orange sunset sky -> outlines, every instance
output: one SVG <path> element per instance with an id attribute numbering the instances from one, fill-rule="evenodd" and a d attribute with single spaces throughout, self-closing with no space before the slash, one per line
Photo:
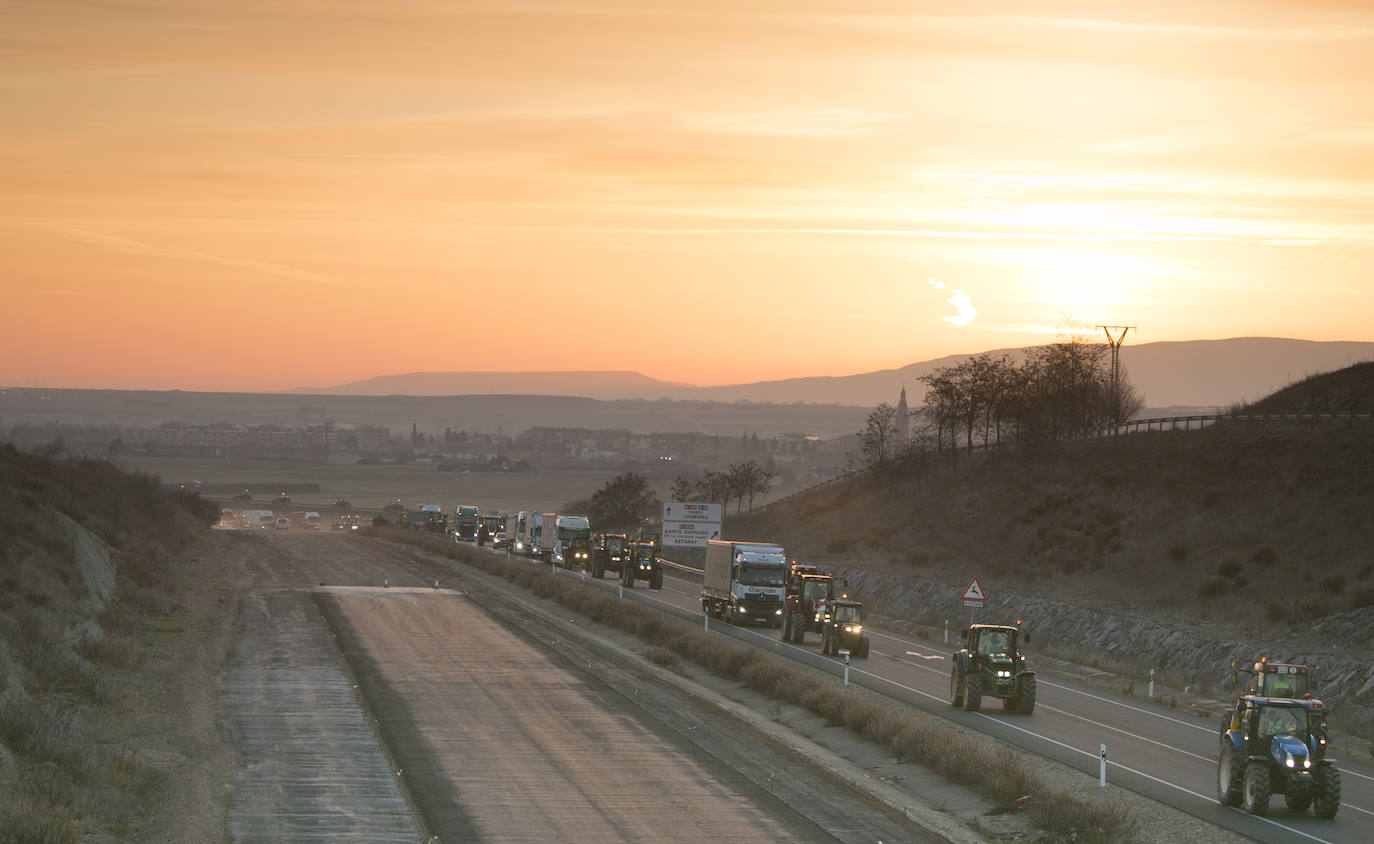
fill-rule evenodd
<path id="1" fill-rule="evenodd" d="M 0 285 L 0 385 L 266 391 L 421 370 L 627 369 L 699 385 L 872 371 L 946 355 L 1046 342 L 1067 322 L 1139 325 L 1127 343 L 1249 336 L 1374 340 L 1374 6 L 1365 2 L 915 2 L 911 0 L 390 0 L 0 0 Z"/>

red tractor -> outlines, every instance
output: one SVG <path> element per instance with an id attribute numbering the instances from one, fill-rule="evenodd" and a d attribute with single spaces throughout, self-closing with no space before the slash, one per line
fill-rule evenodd
<path id="1" fill-rule="evenodd" d="M 823 632 L 827 605 L 836 599 L 836 579 L 833 573 L 820 573 L 815 566 L 793 562 L 790 566 L 785 584 L 782 640 L 803 645 L 806 631 Z"/>

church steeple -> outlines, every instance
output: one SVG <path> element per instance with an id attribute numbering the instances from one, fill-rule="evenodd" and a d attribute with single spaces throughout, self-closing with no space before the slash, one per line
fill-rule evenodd
<path id="1" fill-rule="evenodd" d="M 899 447 L 904 448 L 910 439 L 909 428 L 909 411 L 907 402 L 905 386 L 903 384 L 895 414 L 895 428 Z"/>

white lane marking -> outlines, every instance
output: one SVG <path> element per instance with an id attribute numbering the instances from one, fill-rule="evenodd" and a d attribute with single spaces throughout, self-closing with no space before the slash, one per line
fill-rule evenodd
<path id="1" fill-rule="evenodd" d="M 1163 742 L 1145 737 L 1133 732 L 1116 727 L 1064 710 L 1038 703 L 1037 708 L 1043 709 L 1091 724 L 1107 730 L 1123 734 L 1133 739 L 1146 742 L 1182 755 L 1190 756 L 1208 763 L 1215 761 L 1208 757 L 1177 748 Z"/>
<path id="2" fill-rule="evenodd" d="M 942 660 L 946 658 L 944 655 L 928 655 L 913 651 L 908 650 L 905 654 L 928 660 Z"/>
<path id="3" fill-rule="evenodd" d="M 1179 725 L 1210 733 L 1215 731 L 1211 728 L 1172 717 L 1168 715 L 1121 702 L 1052 682 L 1044 681 L 1041 685 L 1058 689 L 1091 698 L 1100 702 L 1122 707 L 1143 714 L 1158 718 Z M 888 638 L 907 646 L 914 643 L 897 636 L 887 634 L 874 630 L 872 635 Z"/>
<path id="4" fill-rule="evenodd" d="M 1214 797 L 1204 795 L 1182 786 L 1175 784 L 1113 761 L 1108 760 L 1107 764 L 1135 774 L 1160 784 L 1180 791 L 1210 803 L 1215 801 Z M 1068 750 L 1096 759 L 1099 754 L 1089 751 L 1083 750 L 1049 738 L 1018 726 L 982 713 L 973 713 L 979 716 L 1051 743 Z M 1325 844 L 1335 844 L 1333 842 L 1313 836 L 1298 829 L 1262 816 L 1250 815 L 1257 820 L 1266 822 L 1306 838 Z M 1228 806 L 1238 813 L 1243 811 Z"/>
<path id="5" fill-rule="evenodd" d="M 912 693 L 941 703 L 946 702 L 946 698 L 928 693 L 910 686 L 851 665 L 850 672 L 856 675 L 869 677 L 879 682 L 888 684 Z M 1097 754 L 1092 752 L 1079 749 L 1021 727 L 1004 720 L 980 712 L 973 714 L 1050 743 L 1081 754 L 1097 758 Z M 1116 762 L 1109 760 L 1108 764 L 1112 765 L 1158 783 L 1178 790 L 1206 801 L 1210 802 L 1215 799 L 1199 793 Z M 775 644 L 785 645 L 790 648 L 808 653 L 814 653 L 800 646 L 782 642 L 771 635 L 767 635 L 751 628 L 731 625 L 733 629 L 759 637 Z M 1268 818 L 1251 816 L 1263 821 L 1293 832 L 1306 838 L 1327 844 L 1335 843 L 1308 834 Z M 675 609 L 681 609 L 670 602 L 654 595 L 650 592 L 645 591 L 636 593 L 647 601 L 660 603 Z M 1210 763 L 1210 759 L 1138 736 L 1133 736 L 1179 753 L 1189 755 Z M 943 674 L 943 671 L 938 671 L 922 664 L 909 661 L 896 656 L 888 656 L 894 661 Z M 1102 726 L 1097 722 L 1042 704 L 1038 704 L 1039 708 L 1044 708 Z M 1361 813 L 1374 815 L 1374 813 L 1343 801 L 1342 805 Z M 878 651 L 873 651 L 874 655 L 885 655 Z M 1115 728 L 1107 727 L 1107 729 L 1114 729 L 1118 732 L 1126 732 Z M 890 635 L 885 637 L 902 641 Z M 607 583 L 606 587 L 609 591 L 611 584 Z M 1153 714 L 1141 709 L 1146 714 Z M 1243 810 L 1235 809 L 1238 813 Z M 718 619 L 722 623 L 729 623 Z M 1356 776 L 1364 776 L 1357 773 Z M 1133 709 L 1137 707 L 1127 707 Z"/>

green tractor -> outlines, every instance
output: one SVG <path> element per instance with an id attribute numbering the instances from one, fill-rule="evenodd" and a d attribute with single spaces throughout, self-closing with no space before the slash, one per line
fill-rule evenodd
<path id="1" fill-rule="evenodd" d="M 975 624 L 960 634 L 968 645 L 951 656 L 954 663 L 951 673 L 951 704 L 975 712 L 980 711 L 982 697 L 1000 697 L 1006 710 L 1029 715 L 1033 712 L 1036 700 L 1036 684 L 1035 673 L 1026 669 L 1026 659 L 1017 646 L 1019 637 L 1030 643 L 1029 634 L 1023 634 L 1016 626 Z"/>
<path id="2" fill-rule="evenodd" d="M 848 650 L 850 654 L 856 658 L 867 658 L 869 651 L 869 639 L 863 634 L 861 602 L 849 599 L 833 599 L 824 605 L 822 624 L 822 654 L 839 656 L 841 650 Z"/>
<path id="3" fill-rule="evenodd" d="M 1326 709 L 1319 700 L 1244 695 L 1238 699 L 1222 734 L 1217 779 L 1218 801 L 1225 806 L 1238 806 L 1259 817 L 1267 814 L 1271 795 L 1282 794 L 1289 809 L 1300 812 L 1312 808 L 1318 818 L 1331 819 L 1338 813 L 1341 796 L 1340 771 L 1326 757 L 1327 738 Z"/>

